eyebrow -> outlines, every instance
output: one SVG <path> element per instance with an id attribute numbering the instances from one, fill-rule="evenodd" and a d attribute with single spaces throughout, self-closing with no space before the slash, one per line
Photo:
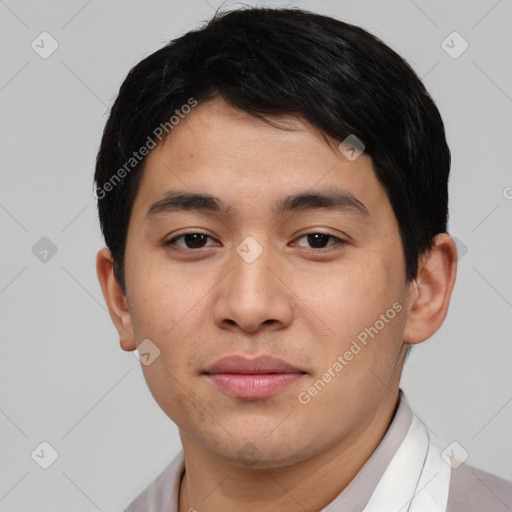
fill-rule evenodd
<path id="1" fill-rule="evenodd" d="M 322 210 L 345 211 L 357 214 L 362 217 L 366 217 L 370 215 L 367 207 L 347 190 L 336 188 L 331 188 L 321 191 L 305 191 L 278 199 L 271 210 L 276 217 L 281 217 L 289 213 L 312 210 Z M 228 215 L 233 214 L 233 208 L 225 204 L 221 199 L 206 193 L 193 193 L 178 191 L 169 191 L 164 198 L 154 203 L 150 206 L 146 215 L 146 220 L 168 213 L 179 211 L 192 211 Z"/>

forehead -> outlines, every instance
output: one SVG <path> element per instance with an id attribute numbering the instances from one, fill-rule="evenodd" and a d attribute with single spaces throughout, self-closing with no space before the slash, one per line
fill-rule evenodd
<path id="1" fill-rule="evenodd" d="M 388 201 L 385 192 L 376 178 L 370 157 L 364 153 L 355 160 L 349 161 L 338 148 L 338 142 L 322 135 L 319 130 L 300 118 L 292 116 L 270 117 L 268 123 L 230 105 L 220 98 L 199 104 L 173 127 L 168 136 L 149 153 L 136 201 L 148 207 L 148 203 L 165 197 L 167 191 L 180 189 L 184 192 L 200 192 L 223 198 L 226 205 L 261 206 L 268 200 L 268 207 L 275 209 L 276 199 L 306 190 L 313 190 L 337 187 L 348 191 L 371 211 L 379 202 Z"/>

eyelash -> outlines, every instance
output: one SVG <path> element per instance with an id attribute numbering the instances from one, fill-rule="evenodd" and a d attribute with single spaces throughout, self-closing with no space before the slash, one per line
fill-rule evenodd
<path id="1" fill-rule="evenodd" d="M 202 235 L 208 238 L 213 240 L 214 238 L 200 231 L 193 231 L 189 232 L 183 233 L 168 240 L 162 244 L 166 247 L 174 249 L 172 250 L 185 251 L 199 251 L 208 247 L 208 246 L 199 248 L 197 249 L 180 247 L 175 245 L 176 241 L 188 235 L 192 235 L 197 234 Z M 317 231 L 319 232 L 314 232 L 306 233 L 294 240 L 299 240 L 308 236 L 309 235 L 314 235 L 316 234 L 323 235 L 335 240 L 336 242 L 332 244 L 322 248 L 311 248 L 304 247 L 304 249 L 316 252 L 329 250 L 331 248 L 339 247 L 348 243 L 346 241 L 328 233 Z"/>

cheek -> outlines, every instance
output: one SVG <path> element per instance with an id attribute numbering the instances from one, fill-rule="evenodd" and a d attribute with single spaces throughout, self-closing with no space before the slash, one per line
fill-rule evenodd
<path id="1" fill-rule="evenodd" d="M 375 254 L 366 258 L 362 256 L 358 262 L 332 270 L 326 275 L 318 276 L 315 281 L 302 286 L 301 297 L 304 297 L 304 303 L 313 308 L 331 329 L 337 333 L 354 334 L 354 329 L 360 329 L 372 324 L 378 319 L 380 314 L 386 312 L 400 296 L 401 286 L 397 279 L 396 272 L 388 262 L 378 258 Z"/>
<path id="2" fill-rule="evenodd" d="M 194 397 L 194 395 L 190 390 L 190 384 L 183 372 L 182 365 L 174 366 L 170 364 L 169 358 L 169 354 L 162 353 L 158 359 L 153 362 L 150 366 L 143 366 L 143 374 L 148 387 L 153 397 L 160 407 L 175 423 L 180 424 L 186 423 L 186 418 L 190 417 L 201 418 L 205 411 Z M 179 359 L 180 355 L 171 352 L 171 357 Z"/>
<path id="3" fill-rule="evenodd" d="M 388 373 L 388 368 L 392 367 L 400 347 L 404 325 L 405 309 L 403 302 L 403 292 L 404 286 L 400 265 L 392 265 L 392 258 L 368 254 L 352 264 L 317 280 L 314 290 L 305 286 L 302 290 L 304 302 L 316 315 L 308 314 L 308 308 L 304 308 L 304 313 L 310 317 L 310 329 L 313 334 L 321 332 L 311 322 L 326 327 L 321 331 L 326 334 L 316 337 L 317 346 L 321 347 L 316 356 L 319 363 L 318 370 L 322 374 L 336 362 L 338 356 L 347 354 L 347 362 L 342 373 L 345 384 L 353 380 L 358 382 L 368 378 L 368 368 L 375 369 L 376 374 Z"/>
<path id="4" fill-rule="evenodd" d="M 200 317 L 202 300 L 209 286 L 205 279 L 188 279 L 175 267 L 153 258 L 153 263 L 150 258 L 140 257 L 132 263 L 135 271 L 127 275 L 130 310 L 135 331 L 138 338 L 154 338 L 164 343 L 181 331 L 194 324 Z"/>

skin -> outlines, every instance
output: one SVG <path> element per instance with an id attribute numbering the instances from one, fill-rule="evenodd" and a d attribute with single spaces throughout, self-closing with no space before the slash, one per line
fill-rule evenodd
<path id="1" fill-rule="evenodd" d="M 339 151 L 336 141 L 325 139 L 319 131 L 298 117 L 282 116 L 273 119 L 280 127 L 272 126 L 217 99 L 196 106 L 149 155 L 130 218 L 125 257 L 126 295 L 113 275 L 111 254 L 105 247 L 97 255 L 97 274 L 123 350 L 131 351 L 146 338 L 160 349 L 160 355 L 151 365 L 141 367 L 150 390 L 163 411 L 178 425 L 187 469 L 180 486 L 179 512 L 193 507 L 199 511 L 319 510 L 331 502 L 355 476 L 382 439 L 396 410 L 400 375 L 408 345 L 424 341 L 437 331 L 446 315 L 456 273 L 456 247 L 448 233 L 438 234 L 434 248 L 421 257 L 416 280 L 405 281 L 405 265 L 398 225 L 384 188 L 377 180 L 370 157 L 364 153 L 352 162 Z M 234 354 L 252 356 L 262 354 L 275 355 L 306 372 L 299 380 L 270 397 L 252 400 L 230 397 L 218 390 L 202 372 L 221 357 Z M 347 190 L 367 207 L 368 215 L 317 208 L 276 217 L 271 207 L 280 197 L 306 191 L 321 191 L 333 186 Z M 168 212 L 146 219 L 149 207 L 171 190 L 214 194 L 233 209 L 230 214 L 190 211 Z M 402 308 L 307 405 L 299 402 L 298 395 L 311 387 L 350 346 L 357 335 L 372 325 L 397 302 Z M 250 264 L 235 250 L 247 236 L 252 236 L 264 251 Z M 170 247 L 163 244 L 180 234 L 199 232 L 207 234 L 199 250 L 183 237 Z M 335 237 L 314 248 L 306 234 L 325 233 Z M 241 457 L 251 446 L 253 456 Z"/>

